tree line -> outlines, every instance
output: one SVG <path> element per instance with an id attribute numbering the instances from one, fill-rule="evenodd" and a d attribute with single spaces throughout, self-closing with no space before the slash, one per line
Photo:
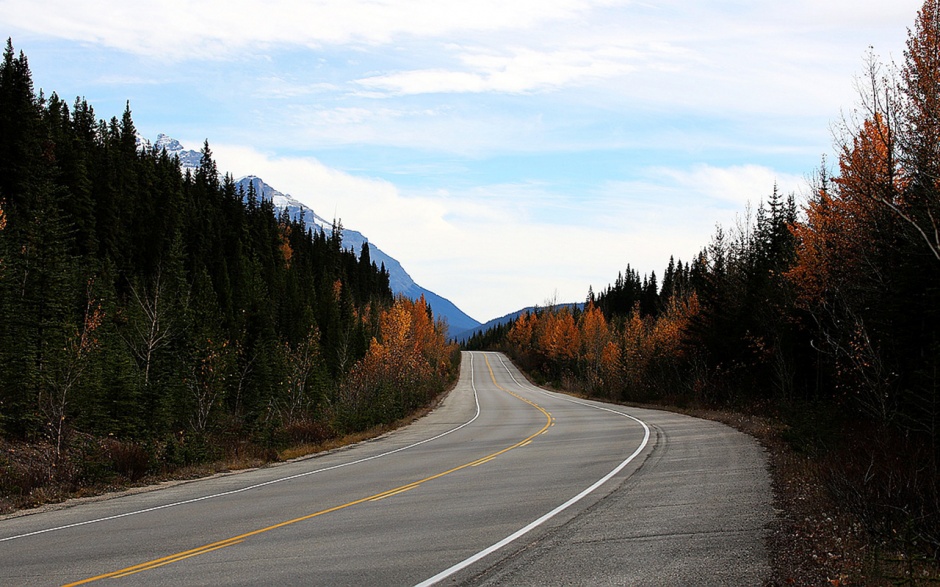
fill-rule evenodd
<path id="1" fill-rule="evenodd" d="M 904 535 L 936 554 L 940 551 L 940 312 L 940 1 L 926 0 L 908 37 L 903 64 L 884 64 L 871 55 L 860 81 L 859 107 L 839 122 L 835 149 L 839 158 L 833 170 L 825 159 L 810 181 L 811 193 L 803 206 L 774 189 L 753 212 L 747 212 L 730 231 L 719 227 L 710 242 L 688 263 L 671 259 L 660 283 L 629 268 L 599 294 L 590 291 L 584 309 L 546 307 L 522 316 L 500 331 L 476 337 L 473 345 L 503 347 L 535 377 L 569 389 L 614 400 L 759 409 L 783 416 L 798 447 L 823 458 L 830 468 L 830 487 L 840 500 L 852 506 L 879 536 Z"/>
<path id="2" fill-rule="evenodd" d="M 367 243 L 357 255 L 342 246 L 342 225 L 336 221 L 331 232 L 306 230 L 303 217 L 277 213 L 271 201 L 237 187 L 231 175 L 220 175 L 206 141 L 198 169 L 184 171 L 174 156 L 140 147 L 129 104 L 121 116 L 101 121 L 84 98 L 69 105 L 54 94 L 35 93 L 27 58 L 8 40 L 0 69 L 0 440 L 47 445 L 44 473 L 27 482 L 2 455 L 0 492 L 27 492 L 45 478 L 79 485 L 113 473 L 116 465 L 109 455 L 133 447 L 143 461 L 134 474 L 211 459 L 248 447 L 278 448 L 293 442 L 308 442 L 394 420 L 430 400 L 454 374 L 456 356 L 424 300 L 393 299 L 387 271 L 371 262 Z M 391 367 L 398 358 L 381 358 L 380 348 L 406 349 L 409 368 L 407 382 Z"/>

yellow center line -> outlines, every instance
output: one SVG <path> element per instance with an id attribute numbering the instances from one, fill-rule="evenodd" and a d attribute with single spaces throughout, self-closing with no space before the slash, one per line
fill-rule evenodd
<path id="1" fill-rule="evenodd" d="M 471 464 L 471 466 L 475 467 L 489 462 L 495 459 L 495 457 L 491 457 L 493 458 L 488 458 L 483 460 L 477 461 Z"/>
<path id="2" fill-rule="evenodd" d="M 190 558 L 244 542 L 248 538 L 367 502 L 380 500 L 417 487 L 425 483 L 465 469 L 482 464 L 514 449 L 528 444 L 537 437 L 546 432 L 553 422 L 551 414 L 537 404 L 504 388 L 497 383 L 490 363 L 484 354 L 484 358 L 494 385 L 501 390 L 536 408 L 546 416 L 546 422 L 540 430 L 513 445 L 479 459 L 395 488 L 279 523 L 196 548 L 103 574 L 66 584 L 62 587 L 72 587 L 110 578 L 119 578 Z"/>
<path id="3" fill-rule="evenodd" d="M 228 541 L 223 544 L 219 544 L 211 548 L 204 547 L 193 551 L 187 551 L 188 554 L 181 553 L 165 559 L 161 559 L 130 568 L 121 574 L 113 575 L 113 578 L 121 578 L 169 564 L 216 550 L 241 543 L 243 540 Z"/>
<path id="4" fill-rule="evenodd" d="M 388 492 L 377 497 L 372 498 L 370 501 L 379 501 L 388 497 L 400 494 L 415 488 L 416 486 L 415 484 L 414 486 L 410 486 Z"/>

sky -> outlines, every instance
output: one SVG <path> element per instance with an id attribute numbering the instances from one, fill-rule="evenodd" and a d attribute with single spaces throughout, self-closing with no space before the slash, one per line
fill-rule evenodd
<path id="1" fill-rule="evenodd" d="M 902 62 L 905 40 L 922 2 L 913 0 L 646 0 L 285 0 L 115 1 L 0 0 L 0 32 L 28 56 L 36 88 L 72 102 L 77 95 L 87 99 L 100 119 L 121 115 L 128 100 L 139 132 L 153 141 L 162 132 L 195 150 L 208 140 L 220 170 L 237 178 L 253 173 L 328 219 L 337 218 L 400 262 L 418 284 L 447 298 L 481 323 L 530 305 L 584 300 L 590 287 L 601 292 L 626 266 L 661 277 L 671 255 L 687 262 L 710 241 L 718 225 L 731 229 L 775 189 L 806 198 L 807 181 L 826 154 L 833 163 L 833 128 L 857 106 L 857 81 L 870 49 L 884 62 Z"/>

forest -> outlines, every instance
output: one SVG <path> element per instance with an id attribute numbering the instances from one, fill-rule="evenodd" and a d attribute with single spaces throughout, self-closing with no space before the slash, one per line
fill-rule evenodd
<path id="1" fill-rule="evenodd" d="M 670 259 L 659 280 L 655 273 L 642 277 L 630 266 L 599 294 L 589 290 L 584 310 L 546 306 L 471 340 L 467 347 L 504 349 L 537 381 L 606 400 L 662 405 L 710 407 L 771 415 L 783 423 L 790 444 L 820 465 L 830 496 L 857 517 L 876 540 L 901 541 L 934 562 L 940 554 L 940 175 L 940 2 L 927 0 L 909 33 L 902 64 L 884 64 L 871 53 L 859 80 L 858 106 L 837 123 L 834 167 L 824 158 L 808 183 L 810 193 L 803 204 L 773 188 L 755 209 L 746 210 L 731 229 L 718 227 L 711 241 L 689 261 Z"/>
<path id="2" fill-rule="evenodd" d="M 306 230 L 303 218 L 280 214 L 255 192 L 236 189 L 233 177 L 220 175 L 206 141 L 198 171 L 183 171 L 175 157 L 140 147 L 129 104 L 121 116 L 101 121 L 83 97 L 70 106 L 55 94 L 35 93 L 27 57 L 8 40 L 0 69 L 0 469 L 0 511 L 57 498 L 97 485 L 130 481 L 217 459 L 273 460 L 286 447 L 311 444 L 393 422 L 430 403 L 456 376 L 460 357 L 425 301 L 392 297 L 387 270 L 372 263 L 367 244 L 357 253 L 343 248 L 341 223 L 335 220 L 332 232 Z"/>

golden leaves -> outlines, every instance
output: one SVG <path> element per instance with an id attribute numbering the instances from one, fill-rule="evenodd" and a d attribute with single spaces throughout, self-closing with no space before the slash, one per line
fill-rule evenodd
<path id="1" fill-rule="evenodd" d="M 290 224 L 286 223 L 280 223 L 278 234 L 280 243 L 279 245 L 279 249 L 284 260 L 286 267 L 290 268 L 293 255 L 293 250 L 290 243 L 290 239 L 292 228 Z"/>
<path id="2" fill-rule="evenodd" d="M 423 296 L 415 301 L 402 297 L 397 298 L 392 307 L 380 313 L 377 331 L 377 336 L 372 338 L 367 353 L 353 369 L 344 390 L 346 396 L 358 402 L 368 401 L 378 405 L 396 405 L 400 408 L 406 404 L 415 404 L 413 399 L 429 393 L 446 374 L 449 366 L 449 356 L 454 348 L 445 341 L 443 324 L 433 322 L 429 308 Z"/>

